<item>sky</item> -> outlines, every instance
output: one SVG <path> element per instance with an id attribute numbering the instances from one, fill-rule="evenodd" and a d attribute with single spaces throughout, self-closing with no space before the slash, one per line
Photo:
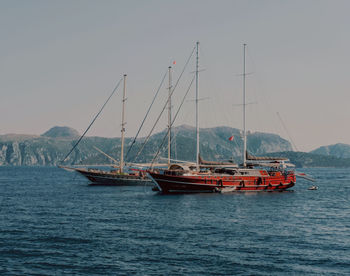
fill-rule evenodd
<path id="1" fill-rule="evenodd" d="M 200 128 L 219 126 L 242 128 L 242 100 L 243 43 L 247 44 L 246 66 L 247 130 L 275 133 L 295 144 L 298 151 L 309 151 L 321 146 L 339 143 L 350 144 L 350 109 L 349 76 L 350 52 L 349 18 L 350 1 L 297 0 L 293 1 L 253 1 L 159 0 L 155 1 L 81 0 L 26 0 L 0 0 L 0 79 L 0 135 L 11 133 L 40 135 L 54 126 L 69 126 L 83 133 L 124 74 L 127 74 L 126 85 L 126 136 L 131 137 L 135 135 L 168 67 L 172 66 L 173 85 L 177 81 L 194 46 L 199 40 L 199 118 Z M 87 134 L 91 136 L 120 137 L 122 84 Z M 174 115 L 189 86 L 195 69 L 195 56 L 191 60 L 174 92 L 172 106 Z M 174 125 L 195 125 L 195 88 L 193 84 Z M 167 76 L 141 134 L 147 135 L 166 101 L 168 82 Z M 166 128 L 166 112 L 156 127 L 156 132 Z"/>

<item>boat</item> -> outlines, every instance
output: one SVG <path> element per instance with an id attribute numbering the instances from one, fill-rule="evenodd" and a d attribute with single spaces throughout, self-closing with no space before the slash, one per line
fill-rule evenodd
<path id="1" fill-rule="evenodd" d="M 317 190 L 318 188 L 318 187 L 314 185 L 312 186 L 311 186 L 307 189 L 310 190 Z"/>
<path id="2" fill-rule="evenodd" d="M 163 193 L 180 192 L 178 193 L 195 192 L 202 192 L 241 191 L 282 191 L 294 186 L 296 181 L 296 176 L 292 170 L 284 170 L 280 168 L 271 167 L 270 169 L 266 169 L 246 167 L 239 167 L 235 168 L 229 167 L 223 167 L 215 166 L 214 169 L 204 170 L 197 171 L 177 164 L 176 166 L 163 171 L 157 170 L 149 171 L 149 176 L 156 185 L 159 191 Z"/>
<path id="3" fill-rule="evenodd" d="M 124 148 L 125 122 L 125 116 L 126 86 L 126 79 L 127 75 L 123 76 L 124 83 L 122 105 L 122 113 L 121 136 L 121 152 L 120 161 L 118 166 L 114 165 L 110 171 L 93 168 L 79 168 L 60 166 L 60 167 L 68 170 L 72 170 L 82 175 L 91 181 L 91 185 L 116 186 L 136 186 L 143 185 L 152 186 L 154 185 L 150 179 L 147 176 L 146 172 L 142 169 L 134 169 L 125 167 L 124 156 Z M 95 147 L 94 148 L 116 163 L 119 162 L 113 158 L 99 149 Z M 81 140 L 80 138 L 78 142 Z"/>
<path id="4" fill-rule="evenodd" d="M 91 185 L 115 186 L 140 186 L 149 185 L 153 186 L 151 180 L 149 179 L 144 171 L 126 172 L 121 173 L 119 169 L 117 170 L 113 170 L 109 171 L 92 168 L 84 169 L 86 168 L 75 168 L 74 170 L 82 175 L 91 181 Z"/>
<path id="5" fill-rule="evenodd" d="M 287 163 L 289 160 L 285 158 L 255 157 L 248 154 L 247 147 L 245 112 L 246 103 L 245 94 L 245 79 L 246 75 L 245 68 L 246 43 L 243 46 L 243 124 L 244 128 L 243 133 L 243 163 L 239 166 L 235 164 L 219 163 L 211 161 L 207 162 L 203 162 L 200 157 L 199 148 L 198 100 L 198 54 L 199 42 L 197 42 L 196 83 L 196 159 L 196 163 L 188 165 L 177 164 L 171 165 L 166 169 L 162 170 L 158 169 L 152 169 L 147 172 L 149 176 L 155 184 L 159 192 L 164 193 L 179 193 L 202 192 L 227 192 L 250 191 L 284 191 L 294 186 L 296 182 L 296 175 L 293 169 L 289 169 L 293 164 Z"/>

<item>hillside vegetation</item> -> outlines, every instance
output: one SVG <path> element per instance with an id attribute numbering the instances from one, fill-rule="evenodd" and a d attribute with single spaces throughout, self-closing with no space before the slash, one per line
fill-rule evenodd
<path id="1" fill-rule="evenodd" d="M 0 165 L 11 166 L 51 166 L 58 165 L 77 141 L 80 135 L 76 130 L 66 127 L 54 127 L 40 136 L 30 135 L 0 135 Z M 288 157 L 293 163 L 299 167 L 350 167 L 350 159 L 341 158 L 334 156 L 300 152 L 292 152 L 291 144 L 286 140 L 275 134 L 255 132 L 249 134 L 247 138 L 247 148 L 252 155 L 275 155 Z M 243 143 L 240 129 L 224 127 L 205 128 L 200 130 L 200 151 L 203 158 L 209 160 L 227 160 L 233 158 L 237 163 L 241 162 Z M 64 165 L 105 164 L 112 164 L 110 160 L 93 147 L 96 147 L 119 161 L 121 148 L 119 138 L 85 137 L 64 163 Z M 181 160 L 194 161 L 196 144 L 194 127 L 183 125 L 174 129 L 172 133 L 173 138 L 172 147 L 172 158 Z M 153 158 L 164 138 L 165 131 L 152 135 L 144 150 L 135 158 L 145 138 L 138 139 L 125 160 L 131 162 L 150 162 Z M 167 157 L 167 138 L 160 152 L 160 157 Z M 126 147 L 124 152 L 126 153 L 133 139 L 127 137 L 125 143 Z M 227 139 L 234 135 L 233 142 Z"/>

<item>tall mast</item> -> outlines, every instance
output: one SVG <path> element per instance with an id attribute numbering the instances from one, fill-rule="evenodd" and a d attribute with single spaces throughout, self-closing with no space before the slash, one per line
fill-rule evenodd
<path id="1" fill-rule="evenodd" d="M 199 170 L 199 124 L 198 111 L 199 113 L 198 103 L 199 99 L 198 94 L 198 74 L 199 56 L 198 52 L 199 50 L 199 42 L 197 42 L 196 45 L 196 142 L 197 140 L 196 149 L 196 162 L 197 170 Z"/>
<path id="2" fill-rule="evenodd" d="M 124 123 L 125 117 L 125 105 L 126 97 L 125 99 L 126 93 L 126 79 L 127 75 L 125 73 L 124 75 L 124 85 L 123 90 L 122 109 L 122 115 L 121 134 L 121 149 L 120 166 L 120 170 L 121 174 L 123 172 L 124 164 L 124 144 L 125 126 L 125 121 Z"/>
<path id="3" fill-rule="evenodd" d="M 169 66 L 169 86 L 168 90 L 169 88 L 168 111 L 168 166 L 170 166 L 171 158 L 171 119 L 172 121 L 171 114 L 171 95 L 172 83 L 171 66 Z"/>
<path id="4" fill-rule="evenodd" d="M 246 156 L 247 146 L 246 127 L 246 98 L 245 87 L 246 69 L 245 59 L 246 53 L 246 44 L 243 44 L 244 48 L 243 46 L 243 143 L 244 141 L 243 150 L 243 166 L 246 167 Z"/>

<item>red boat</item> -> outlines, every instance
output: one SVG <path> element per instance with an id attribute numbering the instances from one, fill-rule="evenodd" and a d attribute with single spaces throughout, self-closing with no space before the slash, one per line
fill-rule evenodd
<path id="1" fill-rule="evenodd" d="M 180 192 L 214 192 L 237 191 L 282 191 L 287 189 L 293 187 L 296 181 L 296 173 L 292 170 L 287 170 L 288 165 L 292 166 L 294 165 L 285 163 L 287 159 L 281 158 L 259 157 L 254 157 L 247 154 L 246 130 L 245 121 L 245 109 L 246 105 L 245 98 L 245 57 L 246 45 L 244 44 L 243 92 L 243 124 L 244 128 L 243 133 L 243 164 L 239 167 L 231 163 L 221 163 L 204 161 L 200 159 L 199 150 L 198 100 L 198 85 L 196 85 L 196 129 L 197 143 L 196 163 L 186 165 L 178 164 L 174 164 L 165 170 L 149 170 L 149 176 L 156 185 L 159 191 L 163 193 Z M 199 43 L 197 43 L 196 84 L 198 84 L 198 49 Z"/>
<path id="2" fill-rule="evenodd" d="M 166 170 L 150 171 L 149 176 L 157 186 L 158 190 L 163 193 L 167 193 L 176 192 L 180 193 L 189 192 L 222 192 L 245 191 L 282 191 L 287 189 L 293 187 L 296 181 L 296 176 L 293 170 L 287 170 L 285 160 L 269 160 L 272 161 L 263 166 L 269 166 L 269 169 L 259 168 L 255 168 L 249 162 L 247 167 L 243 167 L 219 165 L 213 165 L 209 168 L 208 165 L 200 165 L 201 171 L 195 170 L 195 165 L 189 166 L 176 164 L 171 166 Z"/>

